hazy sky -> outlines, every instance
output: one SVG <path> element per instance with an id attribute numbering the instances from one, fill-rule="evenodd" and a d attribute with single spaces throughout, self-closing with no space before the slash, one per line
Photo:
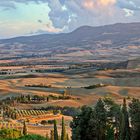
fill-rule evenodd
<path id="1" fill-rule="evenodd" d="M 120 22 L 136 22 L 140 21 L 140 0 L 0 0 L 0 38 L 7 38 L 16 36 L 27 35 L 46 33 L 69 32 L 80 26 L 85 25 L 97 26 L 102 25 Z"/>

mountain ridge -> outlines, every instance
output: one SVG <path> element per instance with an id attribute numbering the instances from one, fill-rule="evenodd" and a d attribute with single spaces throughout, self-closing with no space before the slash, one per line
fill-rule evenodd
<path id="1" fill-rule="evenodd" d="M 10 39 L 0 40 L 0 49 L 2 49 L 5 53 L 6 51 L 5 55 L 19 56 L 23 56 L 23 54 L 27 55 L 28 57 L 29 55 L 48 56 L 53 55 L 54 58 L 57 58 L 58 54 L 62 58 L 64 59 L 70 55 L 66 55 L 66 54 L 70 54 L 74 52 L 81 53 L 83 53 L 83 58 L 81 54 L 79 58 L 91 60 L 100 59 L 123 59 L 127 60 L 130 58 L 136 57 L 140 55 L 140 22 L 136 22 L 134 23 L 119 23 L 108 25 L 94 27 L 90 26 L 84 26 L 80 27 L 73 31 L 69 33 L 51 34 L 45 34 L 32 36 L 28 36 L 18 37 Z M 88 57 L 84 55 L 83 51 L 88 51 L 91 55 Z M 4 54 L 1 54 L 0 55 L 3 57 Z M 7 52 L 8 49 L 9 53 Z"/>
<path id="2" fill-rule="evenodd" d="M 25 36 L 27 35 L 13 37 L 4 39 L 0 39 L 0 41 L 7 40 L 9 40 L 19 38 L 26 38 L 31 37 L 44 36 L 48 36 L 59 35 L 63 35 L 70 34 L 77 31 L 78 30 L 80 30 L 86 28 L 92 29 L 90 28 L 94 29 L 92 28 L 99 28 L 111 26 L 123 25 L 127 25 L 130 24 L 128 25 L 135 24 L 140 24 L 140 22 L 132 22 L 130 23 L 119 23 L 109 24 L 105 25 L 97 26 L 84 25 L 77 28 L 70 32 L 65 32 L 67 33 L 63 32 L 65 33 L 61 32 L 63 33 L 57 33 L 51 34 L 47 33 L 34 35 Z"/>

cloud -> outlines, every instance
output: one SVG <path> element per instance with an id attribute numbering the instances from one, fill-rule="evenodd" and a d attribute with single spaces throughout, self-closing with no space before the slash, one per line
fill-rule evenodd
<path id="1" fill-rule="evenodd" d="M 93 25 L 91 26 L 107 24 L 114 22 L 114 15 L 117 13 L 119 15 L 125 12 L 123 11 L 119 12 L 119 11 L 116 7 L 116 0 L 73 0 L 75 1 L 70 0 L 66 0 L 62 3 L 58 0 L 52 0 L 47 2 L 49 3 L 48 6 L 49 6 L 51 10 L 49 14 L 50 19 L 55 27 L 62 28 L 66 30 L 70 31 L 80 26 L 85 25 Z M 66 10 L 63 10 L 62 7 L 66 6 Z"/>
<path id="2" fill-rule="evenodd" d="M 48 0 L 48 5 L 51 10 L 49 13 L 50 20 L 52 21 L 54 26 L 57 28 L 62 28 L 66 25 L 68 20 L 69 20 L 69 13 L 66 8 L 65 9 L 63 3 L 62 5 L 62 0 L 61 2 L 58 0 L 50 0 L 49 2 Z"/>
<path id="3" fill-rule="evenodd" d="M 0 1 L 0 7 L 1 7 L 8 10 L 9 9 L 16 9 L 16 8 L 15 4 L 9 1 L 10 2 L 4 1 Z"/>
<path id="4" fill-rule="evenodd" d="M 62 31 L 62 29 L 54 27 L 51 22 L 50 22 L 46 24 L 46 28 L 45 28 L 47 32 L 53 33 L 57 33 Z"/>
<path id="5" fill-rule="evenodd" d="M 91 0 L 87 0 L 83 2 L 83 6 L 87 9 L 88 9 L 92 10 L 95 6 L 95 3 Z"/>
<path id="6" fill-rule="evenodd" d="M 140 1 L 138 0 L 118 0 L 117 3 L 117 5 L 121 8 L 123 8 L 131 10 L 140 10 Z"/>
<path id="7" fill-rule="evenodd" d="M 139 19 L 140 21 L 140 17 L 137 16 L 136 18 L 136 12 L 138 16 L 138 14 L 140 14 L 140 9 L 139 11 L 140 5 L 140 1 L 138 0 L 91 0 L 50 0 L 49 2 L 48 0 L 49 6 L 51 10 L 49 14 L 50 19 L 55 28 L 56 27 L 63 29 L 67 31 L 70 31 L 80 26 L 85 25 L 92 25 L 92 26 L 108 24 L 119 22 L 129 22 L 136 21 L 133 19 Z M 66 10 L 63 10 L 64 5 Z M 129 18 L 131 17 L 135 17 L 135 18 Z"/>
<path id="8" fill-rule="evenodd" d="M 16 4 L 14 3 L 20 3 L 29 4 L 30 2 L 38 4 L 41 3 L 47 3 L 50 9 L 49 13 L 45 13 L 48 14 L 50 22 L 48 23 L 44 23 L 41 19 L 40 21 L 41 17 L 37 22 L 40 24 L 42 24 L 45 26 L 45 30 L 51 32 L 58 32 L 65 31 L 63 32 L 71 31 L 80 26 L 86 25 L 90 25 L 92 26 L 109 24 L 119 22 L 125 22 L 140 21 L 140 0 L 6 0 L 3 2 L 0 1 L 0 7 L 15 9 L 16 8 Z"/>
<path id="9" fill-rule="evenodd" d="M 98 7 L 106 7 L 112 5 L 114 5 L 116 2 L 116 0 L 95 0 L 97 1 L 89 0 L 84 0 L 83 2 L 83 6 L 88 9 L 92 10 Z"/>
<path id="10" fill-rule="evenodd" d="M 4 8 L 5 9 L 10 9 L 8 10 L 12 9 L 16 9 L 16 3 L 21 3 L 28 4 L 30 2 L 40 3 L 41 2 L 46 2 L 49 0 L 0 0 L 0 7 Z"/>
<path id="11" fill-rule="evenodd" d="M 113 5 L 116 3 L 116 0 L 99 0 L 100 3 L 102 3 L 100 4 L 104 6 Z"/>
<path id="12" fill-rule="evenodd" d="M 57 4 L 59 5 L 63 5 L 69 2 L 71 3 L 76 2 L 74 3 L 79 3 L 81 5 L 80 3 L 84 3 L 83 2 L 84 1 L 84 2 L 85 7 L 90 8 L 88 9 L 95 8 L 96 5 L 100 4 L 102 6 L 106 6 L 111 5 L 117 3 L 117 6 L 121 8 L 126 8 L 132 10 L 140 10 L 140 2 L 139 0 L 4 0 L 5 1 L 0 1 L 0 6 L 2 7 L 6 7 L 15 8 L 14 2 L 15 4 L 15 2 L 18 3 L 23 3 L 28 4 L 30 2 L 40 3 L 40 2 L 52 4 L 52 3 L 56 3 L 55 4 L 57 8 Z"/>
<path id="13" fill-rule="evenodd" d="M 129 9 L 124 8 L 123 10 L 126 12 L 126 16 L 125 14 L 126 17 L 133 16 L 134 15 L 134 11 L 133 11 Z"/>

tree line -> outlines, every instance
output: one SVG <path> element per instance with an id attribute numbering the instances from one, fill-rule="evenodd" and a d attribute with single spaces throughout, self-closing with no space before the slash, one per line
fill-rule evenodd
<path id="1" fill-rule="evenodd" d="M 132 101 L 127 105 L 125 97 L 123 100 L 123 104 L 121 105 L 116 104 L 114 101 L 109 98 L 104 98 L 106 99 L 99 99 L 94 107 L 82 106 L 81 111 L 77 116 L 73 117 L 73 121 L 71 122 L 72 134 L 72 140 L 140 140 L 140 101 L 137 99 L 132 99 Z"/>

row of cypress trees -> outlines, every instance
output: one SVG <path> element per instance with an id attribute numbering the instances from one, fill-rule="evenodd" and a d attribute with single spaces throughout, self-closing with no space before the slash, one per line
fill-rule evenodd
<path id="1" fill-rule="evenodd" d="M 71 124 L 72 132 L 72 140 L 140 140 L 140 101 L 137 99 L 133 99 L 127 106 L 126 99 L 123 100 L 123 104 L 121 105 L 116 104 L 114 101 L 108 98 L 104 98 L 106 99 L 99 99 L 94 107 L 91 107 L 85 106 L 81 108 L 81 113 L 73 118 L 73 120 Z"/>
<path id="2" fill-rule="evenodd" d="M 57 122 L 58 121 L 54 120 L 54 128 L 55 129 L 51 130 L 50 137 L 50 139 L 47 133 L 46 137 L 47 139 L 52 140 L 69 140 L 69 136 L 67 132 L 66 131 L 65 123 L 64 118 L 63 116 L 62 119 L 62 125 L 61 136 L 59 136 L 57 126 Z"/>
<path id="3" fill-rule="evenodd" d="M 66 133 L 66 129 L 65 124 L 64 117 L 62 117 L 62 127 L 61 136 L 59 136 L 57 126 L 57 122 L 58 121 L 54 120 L 54 128 L 55 129 L 51 130 L 50 134 L 50 138 L 47 133 L 46 135 L 46 139 L 49 140 L 69 140 L 69 136 L 67 132 Z M 27 127 L 25 122 L 24 120 L 23 129 L 23 135 L 27 135 L 28 134 L 27 131 Z"/>
<path id="4" fill-rule="evenodd" d="M 50 136 L 49 138 L 48 133 L 46 135 L 46 139 L 49 140 L 69 140 L 69 136 L 67 132 L 66 131 L 65 123 L 64 118 L 63 116 L 62 119 L 62 127 L 61 136 L 59 136 L 57 126 L 57 122 L 58 121 L 54 120 L 54 128 L 52 131 L 51 129 Z M 27 129 L 27 127 L 25 122 L 24 120 L 23 129 L 23 133 L 22 131 L 23 135 L 27 135 L 28 134 Z"/>

